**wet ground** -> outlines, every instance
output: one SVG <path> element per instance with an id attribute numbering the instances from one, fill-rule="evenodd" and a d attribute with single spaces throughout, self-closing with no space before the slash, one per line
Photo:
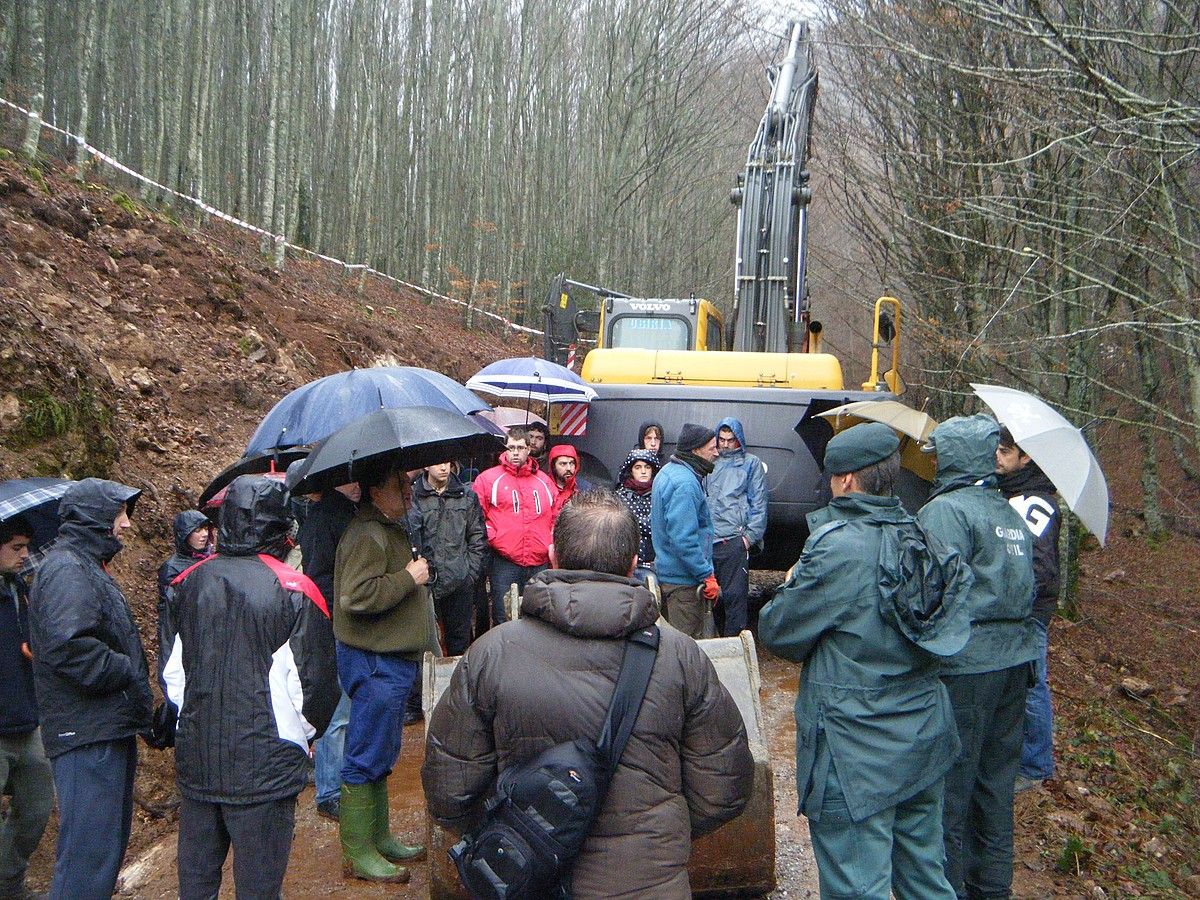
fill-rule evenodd
<path id="1" fill-rule="evenodd" d="M 776 818 L 776 862 L 777 888 L 769 898 L 817 898 L 816 873 L 805 820 L 796 816 L 793 707 L 798 669 L 793 665 L 760 653 L 763 713 L 768 733 L 775 788 Z M 297 806 L 295 837 L 284 890 L 286 898 L 351 897 L 427 897 L 429 893 L 429 863 L 414 863 L 409 885 L 374 885 L 346 879 L 341 874 L 337 825 L 316 815 L 311 788 L 302 793 Z M 423 725 L 407 727 L 400 761 L 390 780 L 393 825 L 398 834 L 409 840 L 425 834 L 426 820 L 419 775 L 423 752 Z M 156 900 L 178 896 L 175 868 L 175 837 L 172 833 L 132 862 L 124 871 L 125 895 Z M 234 898 L 230 866 L 228 862 L 221 898 Z"/>

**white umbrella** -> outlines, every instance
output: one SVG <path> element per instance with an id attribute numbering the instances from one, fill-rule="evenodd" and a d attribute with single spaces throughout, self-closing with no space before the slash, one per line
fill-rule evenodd
<path id="1" fill-rule="evenodd" d="M 1026 392 L 996 385 L 970 384 L 975 392 L 994 412 L 999 422 L 1008 428 L 1020 449 L 1037 463 L 1087 529 L 1098 538 L 1102 546 L 1105 542 L 1109 515 L 1109 494 L 1105 477 L 1082 432 L 1044 401 Z"/>

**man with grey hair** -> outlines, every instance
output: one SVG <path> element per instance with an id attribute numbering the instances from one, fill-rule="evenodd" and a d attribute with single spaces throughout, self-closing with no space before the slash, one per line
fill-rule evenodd
<path id="1" fill-rule="evenodd" d="M 658 615 L 653 595 L 633 577 L 639 542 L 637 524 L 621 500 L 608 490 L 579 493 L 558 515 L 549 552 L 553 568 L 532 578 L 523 594 L 520 619 L 496 627 L 474 643 L 464 655 L 429 721 L 422 777 L 430 815 L 445 827 L 462 832 L 475 826 L 498 773 L 562 742 L 598 736 L 619 673 L 628 636 L 655 623 Z M 663 626 L 657 660 L 637 720 L 592 831 L 604 837 L 588 841 L 572 867 L 572 889 L 577 896 L 649 896 L 681 899 L 691 896 L 687 868 L 692 839 L 737 816 L 750 797 L 754 769 L 740 712 L 697 643 L 671 626 Z"/>

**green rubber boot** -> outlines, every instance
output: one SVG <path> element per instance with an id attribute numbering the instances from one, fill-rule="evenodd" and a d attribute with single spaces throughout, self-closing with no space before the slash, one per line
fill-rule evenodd
<path id="1" fill-rule="evenodd" d="M 394 865 L 381 855 L 376 848 L 374 839 L 375 817 L 374 784 L 343 784 L 341 788 L 339 829 L 343 855 L 343 870 L 346 875 L 363 880 L 390 883 L 407 883 L 410 875 L 407 868 Z"/>
<path id="2" fill-rule="evenodd" d="M 425 847 L 417 845 L 405 845 L 390 833 L 389 801 L 386 778 L 369 785 L 373 793 L 374 824 L 373 829 L 374 846 L 385 859 L 394 863 L 419 860 L 425 856 Z"/>

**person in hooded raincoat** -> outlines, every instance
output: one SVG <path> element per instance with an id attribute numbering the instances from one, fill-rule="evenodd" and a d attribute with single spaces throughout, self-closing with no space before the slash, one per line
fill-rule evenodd
<path id="1" fill-rule="evenodd" d="M 768 493 L 766 483 L 766 467 L 757 456 L 748 452 L 742 423 L 737 418 L 726 417 L 717 425 L 718 455 L 713 472 L 705 481 L 705 491 L 713 524 L 713 566 L 721 591 L 721 598 L 713 608 L 718 632 L 722 636 L 736 636 L 747 627 L 749 595 L 749 557 L 752 549 L 761 547 L 767 524 Z"/>
<path id="2" fill-rule="evenodd" d="M 177 780 L 181 798 L 178 842 L 179 896 L 185 900 L 205 900 L 219 895 L 223 865 L 232 845 L 234 855 L 233 872 L 238 897 L 277 898 L 289 860 L 297 795 L 307 784 L 310 744 L 326 727 L 340 698 L 327 602 L 313 582 L 284 565 L 292 523 L 284 486 L 276 480 L 245 474 L 232 482 L 220 510 L 220 552 L 176 578 L 171 604 L 178 630 L 163 672 L 171 700 L 180 711 L 176 751 Z"/>
<path id="3" fill-rule="evenodd" d="M 662 450 L 664 438 L 664 429 L 660 422 L 649 420 L 642 423 L 639 427 L 636 449 L 648 450 L 655 455 L 656 463 L 659 468 L 663 465 Z"/>
<path id="4" fill-rule="evenodd" d="M 944 827 L 948 876 L 959 897 L 985 898 L 1010 896 L 1013 868 L 1013 793 L 1022 748 L 1026 690 L 1032 684 L 1033 664 L 1038 655 L 1038 638 L 1032 612 L 1034 585 L 1031 536 L 1024 523 L 997 488 L 995 471 L 1000 426 L 988 415 L 951 418 L 934 429 L 929 441 L 937 456 L 937 473 L 930 499 L 917 518 L 931 534 L 959 552 L 975 579 L 968 600 L 972 621 L 971 637 L 965 648 L 944 662 L 942 678 L 949 691 L 963 749 L 946 779 Z"/>
<path id="5" fill-rule="evenodd" d="M 557 445 L 548 452 L 549 466 L 548 473 L 553 480 L 558 491 L 553 504 L 553 513 L 555 519 L 567 503 L 577 494 L 592 490 L 592 484 L 579 473 L 579 455 L 572 445 Z"/>
<path id="6" fill-rule="evenodd" d="M 163 679 L 163 671 L 175 639 L 177 628 L 171 610 L 170 599 L 173 593 L 172 582 L 187 569 L 213 554 L 213 526 L 208 517 L 198 510 L 184 510 L 175 517 L 173 524 L 174 552 L 160 565 L 157 576 L 158 592 L 158 646 L 157 675 L 164 698 L 164 709 L 155 711 L 155 727 L 160 730 L 166 722 L 177 720 L 178 710 L 167 697 L 166 685 Z M 172 745 L 174 738 L 173 731 L 169 736 L 169 743 L 163 742 L 164 747 Z"/>
<path id="7" fill-rule="evenodd" d="M 943 871 L 942 781 L 959 749 L 948 692 L 938 678 L 940 659 L 965 645 L 970 622 L 963 598 L 971 578 L 954 553 L 929 542 L 893 492 L 900 469 L 897 436 L 886 426 L 874 422 L 850 428 L 831 439 L 824 458 L 834 498 L 827 508 L 809 516 L 812 531 L 801 557 L 759 619 L 759 638 L 772 653 L 803 664 L 795 710 L 797 726 L 797 788 L 801 813 L 808 818 L 823 896 L 910 900 L 952 900 L 954 895 Z"/>
<path id="8" fill-rule="evenodd" d="M 59 807 L 59 829 L 51 897 L 60 900 L 108 900 L 112 895 L 129 838 L 132 819 L 134 777 L 137 764 L 136 736 L 149 731 L 152 703 L 146 660 L 140 634 L 125 596 L 108 571 L 108 563 L 122 549 L 121 534 L 130 527 L 130 514 L 141 491 L 110 481 L 88 477 L 70 486 L 58 506 L 62 523 L 55 543 L 42 561 L 31 592 L 29 623 L 35 682 L 46 754 L 51 758 Z"/>
<path id="9" fill-rule="evenodd" d="M 659 469 L 657 452 L 645 449 L 634 449 L 628 455 L 619 473 L 617 495 L 633 515 L 638 525 L 639 535 L 638 566 L 634 576 L 641 577 L 655 569 L 653 565 L 655 557 L 652 536 L 652 492 L 653 480 Z"/>

